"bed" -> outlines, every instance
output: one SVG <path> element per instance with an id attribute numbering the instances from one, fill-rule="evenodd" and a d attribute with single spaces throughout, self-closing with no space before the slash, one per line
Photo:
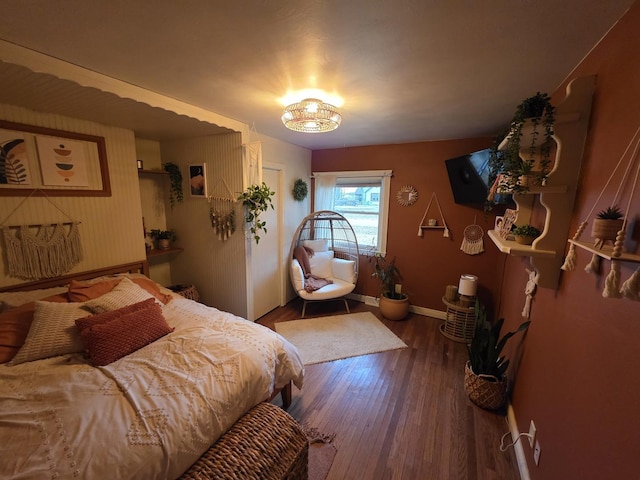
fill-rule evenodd
<path id="1" fill-rule="evenodd" d="M 154 283 L 138 271 L 146 271 L 144 261 L 74 276 L 1 289 L 2 319 L 13 316 L 13 324 L 0 321 L 1 364 L 0 375 L 0 478 L 177 479 L 251 408 L 293 385 L 302 388 L 304 368 L 296 348 L 271 329 L 182 297 Z M 21 347 L 6 345 L 19 320 L 32 322 Z M 158 337 L 141 347 L 128 351 L 152 337 Z"/>

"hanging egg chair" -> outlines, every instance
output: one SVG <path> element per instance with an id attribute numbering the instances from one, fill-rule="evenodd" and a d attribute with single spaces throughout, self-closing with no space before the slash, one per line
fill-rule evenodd
<path id="1" fill-rule="evenodd" d="M 342 299 L 348 313 L 349 307 L 345 297 L 355 289 L 358 275 L 359 251 L 356 235 L 349 221 L 337 212 L 324 210 L 315 212 L 305 217 L 294 234 L 290 250 L 290 278 L 295 291 L 303 300 L 302 318 L 304 318 L 308 302 L 335 300 Z"/>

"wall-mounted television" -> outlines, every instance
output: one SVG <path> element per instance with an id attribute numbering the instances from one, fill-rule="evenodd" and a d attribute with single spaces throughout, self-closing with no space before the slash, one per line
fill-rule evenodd
<path id="1" fill-rule="evenodd" d="M 461 156 L 446 160 L 445 161 L 449 179 L 454 197 L 454 201 L 458 204 L 477 205 L 484 205 L 488 195 L 491 185 L 489 183 L 489 167 L 490 149 L 485 149 Z M 494 199 L 494 203 L 501 204 L 513 204 L 511 195 L 497 194 Z"/>

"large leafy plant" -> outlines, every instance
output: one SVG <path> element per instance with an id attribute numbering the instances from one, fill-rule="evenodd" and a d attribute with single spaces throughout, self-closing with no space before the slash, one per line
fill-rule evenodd
<path id="1" fill-rule="evenodd" d="M 478 301 L 476 301 L 475 310 L 475 334 L 468 347 L 469 358 L 473 372 L 477 375 L 486 375 L 495 377 L 498 382 L 503 379 L 510 361 L 500 354 L 501 353 L 507 341 L 518 332 L 526 330 L 531 322 L 529 321 L 524 322 L 514 331 L 508 332 L 500 338 L 500 334 L 504 321 L 501 317 L 495 324 L 491 325 L 486 319 L 486 314 L 485 307 Z"/>
<path id="2" fill-rule="evenodd" d="M 250 232 L 258 245 L 260 238 L 259 233 L 261 229 L 265 234 L 267 233 L 266 222 L 259 219 L 260 214 L 269 208 L 273 209 L 272 196 L 276 193 L 269 188 L 263 181 L 261 185 L 250 185 L 238 198 L 246 209 L 245 220 L 250 226 Z"/>
<path id="3" fill-rule="evenodd" d="M 395 263 L 395 256 L 391 261 L 387 261 L 386 257 L 380 253 L 376 253 L 371 257 L 374 267 L 373 277 L 377 278 L 380 284 L 380 294 L 390 299 L 401 300 L 405 298 L 406 294 L 395 292 L 395 286 L 402 278 L 401 274 Z"/>

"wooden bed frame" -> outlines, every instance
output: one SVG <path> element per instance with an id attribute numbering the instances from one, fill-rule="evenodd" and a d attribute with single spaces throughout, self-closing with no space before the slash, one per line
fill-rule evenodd
<path id="1" fill-rule="evenodd" d="M 135 262 L 114 266 L 106 267 L 99 269 L 56 277 L 12 285 L 4 287 L 0 287 L 0 292 L 7 292 L 24 291 L 48 288 L 59 286 L 63 286 L 69 284 L 72 279 L 77 281 L 91 279 L 99 276 L 112 275 L 120 273 L 141 273 L 148 276 L 149 272 L 149 267 L 146 259 Z"/>

